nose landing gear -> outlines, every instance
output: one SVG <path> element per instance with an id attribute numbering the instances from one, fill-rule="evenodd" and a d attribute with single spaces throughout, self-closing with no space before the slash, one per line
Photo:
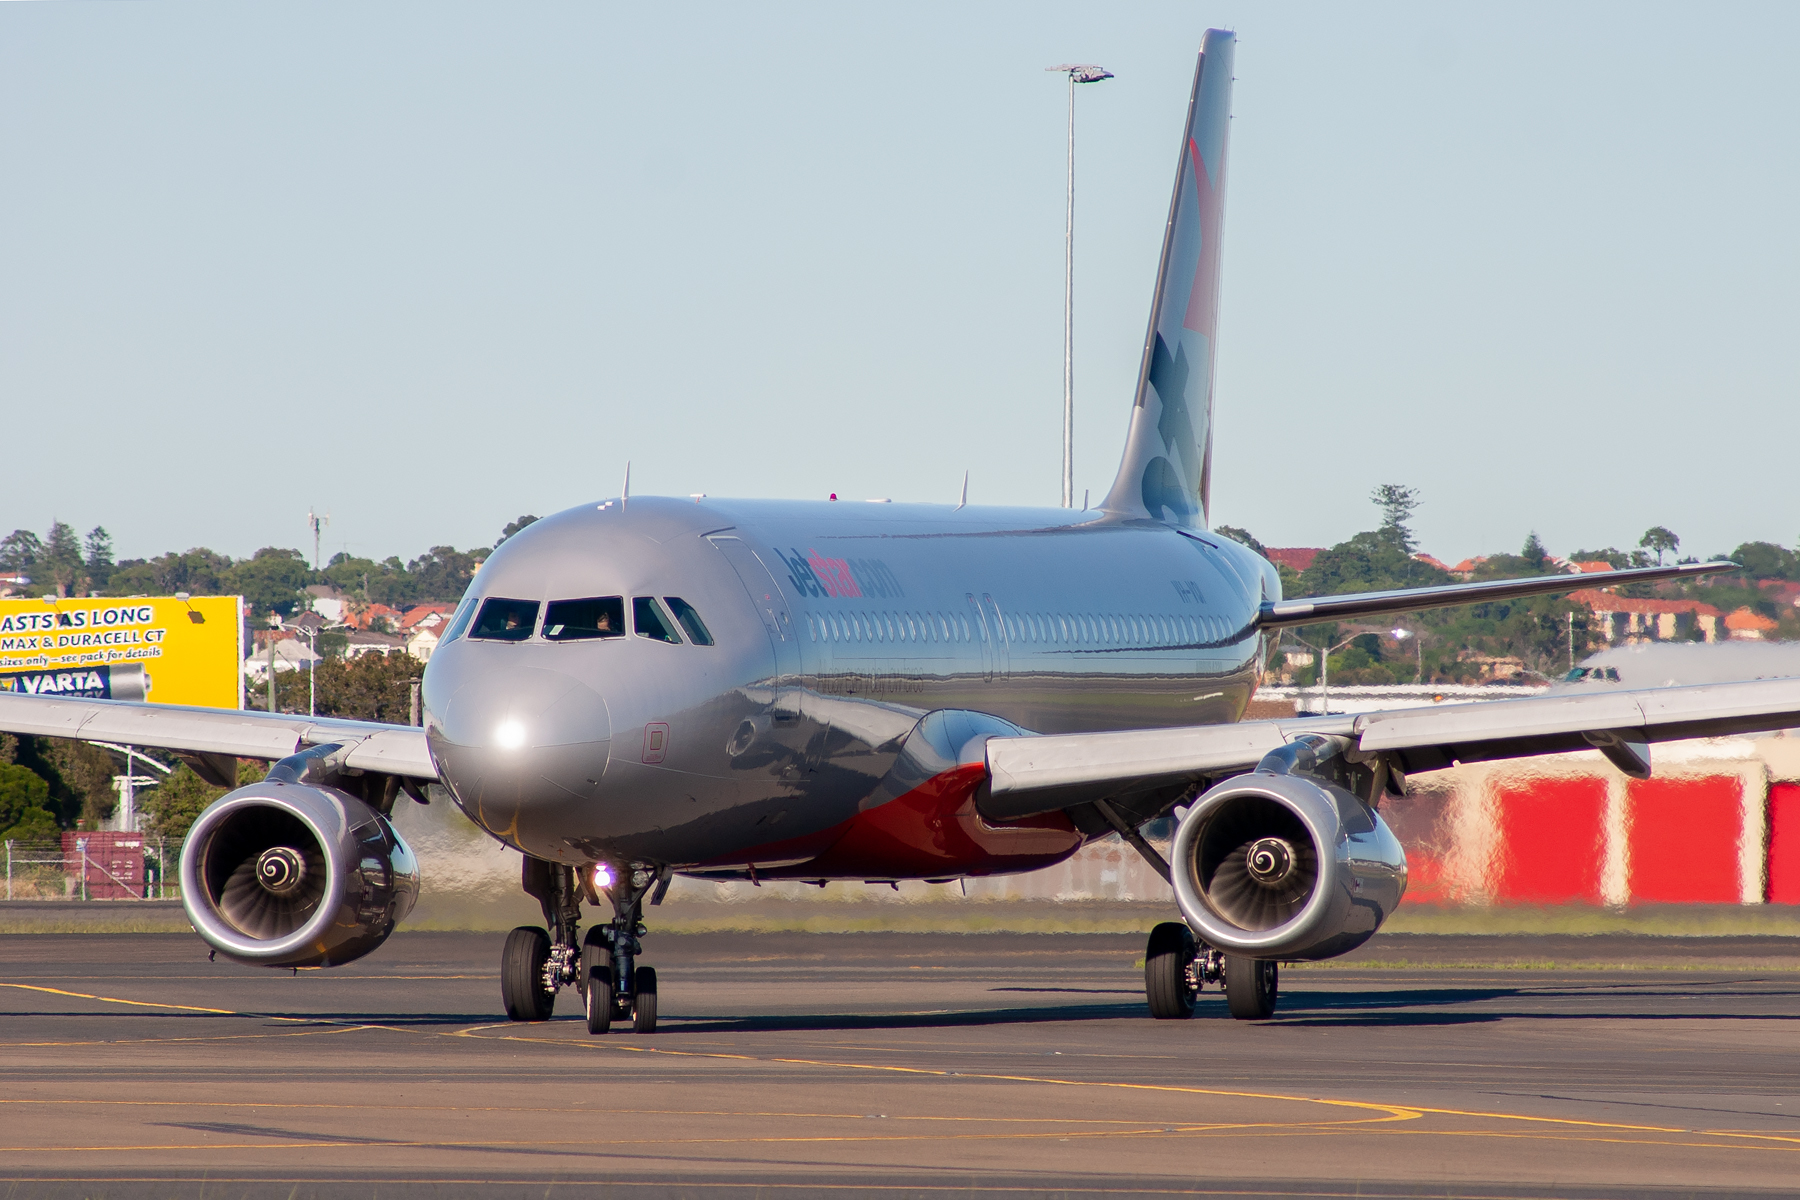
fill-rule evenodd
<path id="1" fill-rule="evenodd" d="M 503 953 L 501 978 L 503 999 L 508 1017 L 516 1021 L 549 1020 L 557 992 L 563 986 L 573 984 L 583 999 L 589 1033 L 607 1033 L 613 1021 L 631 1018 L 635 1032 L 654 1033 L 657 1021 L 657 976 L 654 968 L 636 965 L 645 929 L 640 918 L 643 897 L 654 887 L 653 904 L 668 887 L 668 869 L 636 864 L 620 867 L 615 882 L 602 888 L 615 911 L 611 923 L 591 927 L 577 945 L 581 895 L 597 902 L 596 889 L 572 867 L 527 857 L 523 869 L 523 890 L 539 900 L 552 933 L 537 927 L 520 927 L 509 934 Z"/>

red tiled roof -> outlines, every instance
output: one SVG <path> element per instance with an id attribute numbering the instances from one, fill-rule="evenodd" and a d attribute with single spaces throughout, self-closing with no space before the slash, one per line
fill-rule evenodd
<path id="1" fill-rule="evenodd" d="M 1664 600 L 1621 597 L 1598 589 L 1583 589 L 1569 593 L 1570 601 L 1588 606 L 1592 611 L 1647 614 L 1688 613 L 1717 617 L 1722 614 L 1717 608 L 1699 601 L 1689 600 Z"/>
<path id="2" fill-rule="evenodd" d="M 1778 623 L 1753 611 L 1750 607 L 1745 606 L 1737 609 L 1724 618 L 1727 629 L 1735 631 L 1743 630 L 1768 631 L 1776 629 Z"/>
<path id="3" fill-rule="evenodd" d="M 405 614 L 401 622 L 400 627 L 403 633 L 408 632 L 424 618 L 433 614 L 441 614 L 453 611 L 454 606 L 446 604 L 426 604 L 412 607 Z"/>
<path id="4" fill-rule="evenodd" d="M 1568 564 L 1571 573 L 1594 573 L 1611 571 L 1615 569 L 1610 563 L 1603 561 L 1575 561 Z"/>
<path id="5" fill-rule="evenodd" d="M 1414 559 L 1442 571 L 1449 572 L 1451 568 L 1433 556 L 1421 552 L 1413 555 Z"/>
<path id="6" fill-rule="evenodd" d="M 1321 552 L 1321 548 L 1292 547 L 1288 548 L 1271 548 L 1266 551 L 1269 561 L 1279 566 L 1286 566 L 1296 571 L 1304 571 L 1310 567 L 1317 555 Z"/>

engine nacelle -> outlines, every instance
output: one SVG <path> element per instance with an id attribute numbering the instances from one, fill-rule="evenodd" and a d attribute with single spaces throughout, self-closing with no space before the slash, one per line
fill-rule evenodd
<path id="1" fill-rule="evenodd" d="M 184 847 L 180 867 L 184 906 L 195 929 L 216 951 L 242 963 L 275 967 L 330 966 L 356 960 L 379 946 L 413 907 L 419 887 L 417 860 L 388 820 L 365 803 L 335 788 L 271 779 L 236 790 L 211 804 L 193 825 Z"/>
<path id="2" fill-rule="evenodd" d="M 1180 909 L 1200 940 L 1226 953 L 1260 959 L 1325 959 L 1349 952 L 1371 937 L 1397 906 L 1406 887 L 1406 860 L 1400 843 L 1380 817 L 1349 790 L 1316 777 L 1261 770 L 1221 782 L 1200 797 L 1181 820 L 1171 850 L 1171 877 Z"/>

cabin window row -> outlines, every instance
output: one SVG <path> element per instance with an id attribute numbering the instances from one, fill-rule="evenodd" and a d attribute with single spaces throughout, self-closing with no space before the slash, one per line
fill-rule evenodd
<path id="1" fill-rule="evenodd" d="M 1006 642 L 1015 645 L 1087 645 L 1176 646 L 1224 640 L 1231 633 L 1225 622 L 1217 617 L 1168 614 L 1085 614 L 1009 614 L 1002 617 Z M 806 614 L 809 635 L 814 643 L 951 643 L 985 640 L 986 631 L 963 614 L 882 611 Z"/>

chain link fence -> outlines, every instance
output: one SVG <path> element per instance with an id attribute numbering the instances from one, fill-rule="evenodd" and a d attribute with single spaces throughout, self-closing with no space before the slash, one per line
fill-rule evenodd
<path id="1" fill-rule="evenodd" d="M 69 832 L 52 839 L 9 839 L 4 841 L 5 901 L 179 900 L 179 866 L 183 841 L 133 833 L 107 832 Z"/>

